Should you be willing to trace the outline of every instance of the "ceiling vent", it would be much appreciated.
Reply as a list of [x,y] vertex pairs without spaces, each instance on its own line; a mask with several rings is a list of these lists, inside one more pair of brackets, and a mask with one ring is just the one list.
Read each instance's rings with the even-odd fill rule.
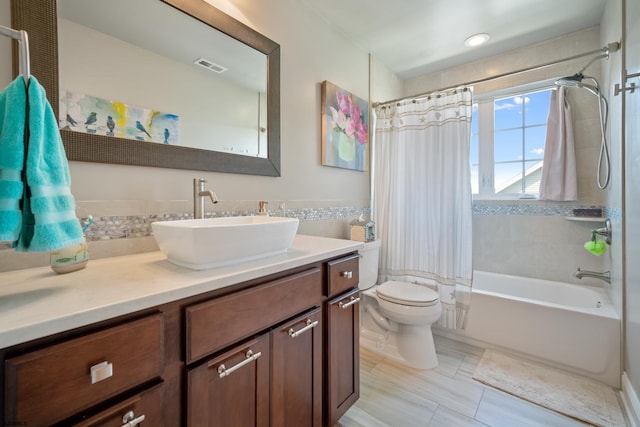
[[218,73],[222,73],[226,71],[228,69],[227,68],[217,64],[207,59],[201,57],[195,60],[194,63],[195,64],[214,72]]

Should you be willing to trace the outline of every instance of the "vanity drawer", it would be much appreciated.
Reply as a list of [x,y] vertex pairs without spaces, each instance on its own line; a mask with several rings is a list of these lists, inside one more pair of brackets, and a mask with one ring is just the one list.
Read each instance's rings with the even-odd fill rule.
[[156,314],[74,339],[6,360],[5,364],[6,378],[6,419],[10,424],[34,426],[49,425],[64,419],[133,387],[160,376],[162,372],[163,330],[163,319],[161,314]]
[[320,268],[314,267],[308,270],[252,288],[215,299],[186,308],[186,362],[190,363],[271,326],[315,305],[322,299],[322,276]]
[[328,283],[327,296],[335,295],[347,290],[358,286],[359,280],[359,254],[355,254],[327,262],[327,271]]
[[105,410],[95,415],[80,422],[69,424],[77,427],[121,427],[130,423],[140,427],[149,426],[160,427],[164,426],[163,411],[164,382],[151,388],[138,393],[132,397],[116,404]]

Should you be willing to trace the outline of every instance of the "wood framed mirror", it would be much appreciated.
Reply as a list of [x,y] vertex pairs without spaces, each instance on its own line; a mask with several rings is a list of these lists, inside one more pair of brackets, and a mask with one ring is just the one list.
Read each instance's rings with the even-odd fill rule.
[[[70,160],[193,170],[273,176],[280,176],[280,48],[278,44],[219,10],[203,0],[152,0],[165,7],[175,9],[175,13],[188,15],[198,25],[204,24],[264,54],[266,58],[266,125],[261,130],[266,133],[266,156],[262,157],[235,154],[207,149],[134,140],[61,129],[61,133],[67,155]],[[31,72],[45,88],[50,102],[57,117],[60,110],[59,56],[57,3],[66,0],[11,0],[12,26],[28,31],[31,54]],[[14,54],[14,69],[17,64],[16,54]]]

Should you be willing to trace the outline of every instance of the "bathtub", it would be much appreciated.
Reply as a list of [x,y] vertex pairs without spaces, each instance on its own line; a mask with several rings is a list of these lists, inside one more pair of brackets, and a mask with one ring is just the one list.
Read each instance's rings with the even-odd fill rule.
[[[579,285],[506,275],[474,270],[474,276],[470,310],[466,330],[452,332],[476,345],[507,350],[512,353],[606,383],[620,389],[621,367],[621,323],[620,318],[601,287]],[[445,330],[439,328],[436,332]]]

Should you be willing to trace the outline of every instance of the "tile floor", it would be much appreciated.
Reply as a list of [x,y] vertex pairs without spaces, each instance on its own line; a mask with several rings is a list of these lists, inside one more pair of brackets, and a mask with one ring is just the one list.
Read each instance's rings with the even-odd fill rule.
[[484,385],[471,379],[483,353],[483,349],[442,337],[434,336],[439,360],[439,367],[430,371],[418,371],[395,363],[365,349],[361,348],[361,395],[359,400],[339,421],[334,427],[532,427],[584,427],[586,424],[564,416]]

